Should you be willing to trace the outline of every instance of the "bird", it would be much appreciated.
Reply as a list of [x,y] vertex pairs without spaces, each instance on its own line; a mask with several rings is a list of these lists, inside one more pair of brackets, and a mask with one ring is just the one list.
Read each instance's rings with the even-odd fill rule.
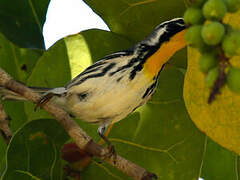
[[[151,98],[155,91],[157,86],[160,73],[167,62],[176,52],[186,46],[185,36],[186,27],[182,18],[176,18],[163,22],[156,27],[151,34],[141,41],[135,44],[132,48],[111,54],[101,59],[88,67],[63,87],[49,88],[41,88],[31,87],[33,90],[41,93],[42,97],[38,104],[40,106],[49,101],[64,109],[70,114],[79,119],[91,123],[98,124],[98,133],[102,139],[106,142],[111,151],[115,151],[110,142],[104,134],[105,131],[108,126],[121,120],[134,111],[139,107],[143,105]],[[0,86],[0,95],[3,100],[25,100],[22,96]]]

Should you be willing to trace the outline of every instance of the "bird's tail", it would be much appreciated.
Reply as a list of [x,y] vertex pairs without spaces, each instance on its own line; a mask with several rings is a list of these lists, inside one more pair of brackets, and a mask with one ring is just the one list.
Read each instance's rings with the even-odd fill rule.
[[[22,101],[26,100],[25,98],[18,94],[12,91],[7,89],[0,86],[0,99],[5,100],[18,100]],[[35,87],[28,87],[30,88],[36,92],[41,93],[39,94],[43,94],[50,90],[51,90],[51,88],[47,88]]]

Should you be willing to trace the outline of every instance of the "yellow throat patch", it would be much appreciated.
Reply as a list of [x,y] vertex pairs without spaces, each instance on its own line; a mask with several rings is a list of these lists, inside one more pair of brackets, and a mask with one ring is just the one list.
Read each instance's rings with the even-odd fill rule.
[[171,37],[169,41],[163,43],[160,47],[153,55],[148,58],[144,65],[144,71],[146,75],[150,78],[152,78],[157,75],[164,63],[166,63],[175,53],[177,51],[185,47],[186,46],[185,35],[186,30],[184,30],[180,32]]

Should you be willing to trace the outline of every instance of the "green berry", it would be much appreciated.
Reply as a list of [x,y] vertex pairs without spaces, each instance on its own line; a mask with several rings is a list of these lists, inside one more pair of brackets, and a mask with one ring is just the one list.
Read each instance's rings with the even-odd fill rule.
[[216,22],[210,22],[206,24],[203,26],[201,34],[203,39],[206,44],[211,45],[216,45],[220,43],[224,35],[225,31],[224,25],[221,24],[221,23],[214,21]]
[[200,25],[195,25],[191,26],[191,27],[187,29],[187,31],[185,35],[185,37],[187,44],[193,47],[200,47],[204,46],[204,44],[203,40],[201,36],[202,26]]
[[227,75],[227,82],[228,86],[233,92],[237,92],[240,93],[240,70],[239,68],[231,67],[230,68]]
[[218,77],[219,71],[218,67],[214,68],[209,71],[205,80],[205,86],[209,88],[213,87],[215,82],[216,81]]
[[231,31],[233,32],[229,32],[224,38],[222,43],[222,47],[226,56],[229,57],[231,57],[235,55],[240,55],[240,32],[238,31]]
[[203,22],[204,21],[204,17],[203,17],[201,9],[197,8],[189,8],[185,11],[184,16],[184,21],[186,24],[190,24],[194,25],[195,24],[199,24]]
[[214,55],[216,54],[210,53],[205,53],[201,55],[199,59],[199,67],[202,72],[207,73],[209,70],[218,65],[218,60],[216,56]]
[[232,13],[237,11],[240,7],[240,0],[223,0],[225,3],[227,7],[227,9],[229,12],[233,12]]
[[206,19],[215,20],[221,20],[223,18],[227,11],[226,5],[224,4],[223,0],[209,0],[204,4],[203,9],[203,15],[204,15]]

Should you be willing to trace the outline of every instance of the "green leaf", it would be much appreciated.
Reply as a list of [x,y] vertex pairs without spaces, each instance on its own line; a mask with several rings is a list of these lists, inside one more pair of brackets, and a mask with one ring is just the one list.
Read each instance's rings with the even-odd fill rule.
[[240,164],[239,157],[239,156],[232,152],[222,147],[210,139],[206,137],[206,150],[205,155],[203,160],[203,164],[201,176],[204,180],[210,180],[214,179],[221,180],[238,180],[240,173],[239,162]]
[[0,63],[0,67],[1,67],[10,74],[13,78],[22,82],[25,82],[31,73],[34,66],[39,58],[43,53],[43,51],[41,50],[34,49],[20,48],[5,38],[5,36],[0,33],[0,59],[1,59]]
[[144,0],[140,1],[128,0],[105,0],[104,3],[100,0],[84,0],[84,2],[88,4],[107,24],[112,31],[119,34],[123,35],[136,42],[137,41],[141,40],[151,32],[155,26],[166,20],[169,20],[173,18],[179,17],[183,15],[185,9],[185,5],[183,0],[173,0],[167,1],[161,0]]
[[5,142],[1,136],[0,139],[0,178],[2,175],[6,165],[5,161],[7,160],[5,158],[7,146]]
[[[40,56],[42,55],[43,51],[34,49],[19,48],[9,41],[0,33],[0,67],[2,68],[10,74],[13,78],[22,82],[26,82],[27,78],[31,75],[32,70]],[[27,120],[26,116],[24,112],[24,107],[22,102],[4,102],[4,106],[6,111],[10,116],[12,120],[11,123],[11,127],[13,131],[14,131],[20,127]]]
[[[58,87],[63,86],[87,67],[94,62],[102,58],[106,55],[120,50],[130,46],[132,43],[126,39],[120,36],[113,33],[101,30],[93,29],[91,30],[85,31],[78,34],[69,36],[59,41],[47,51],[44,54],[39,60],[34,69],[31,75],[28,80],[27,84],[31,86],[48,87]],[[25,102],[25,110],[28,115],[28,119],[49,118],[50,116],[45,112],[39,109],[37,112],[33,112],[34,106],[30,103]],[[101,50],[98,49],[101,47]]]
[[[43,53],[41,50],[31,49],[19,48],[9,41],[0,33],[0,67],[2,68],[15,78],[15,79],[20,81],[25,82],[31,73],[31,72],[37,61],[42,54]],[[24,112],[24,106],[23,102],[16,102],[10,101],[12,102],[3,102],[4,106],[4,108],[7,113],[11,118],[10,125],[13,132],[14,132],[21,126],[26,122],[27,118],[26,119],[26,114]],[[6,147],[5,142],[1,140],[0,143],[1,150],[0,155],[0,167],[1,169],[5,166],[3,162],[5,158],[5,153]]]
[[[190,119],[186,110],[182,96],[182,87],[184,78],[184,74],[176,67],[172,65],[168,66],[161,72],[157,91],[152,99],[144,106],[137,110],[137,112],[131,115],[114,125],[109,137],[110,140],[115,146],[117,153],[152,172],[156,173],[160,179],[169,180],[194,179],[198,179],[203,158],[205,137],[194,125]],[[83,178],[90,178],[98,177],[104,179],[131,179],[107,164],[94,161],[93,163],[86,168],[87,169],[81,173]],[[173,58],[172,62],[181,61],[184,65],[186,60],[181,51]]]
[[57,180],[61,179],[62,169],[61,164],[60,153],[60,149],[62,145],[66,142],[69,137],[65,131],[55,120],[51,119],[42,119],[38,120],[32,121],[23,126],[14,136],[9,145],[7,152],[7,165],[6,170],[2,179],[13,180],[19,179],[23,180],[34,179],[42,179],[46,180],[50,179],[52,180],[56,179]]
[[[42,51],[38,50],[19,48],[9,41],[0,33],[0,67],[4,69],[6,71],[16,79],[25,82],[29,75],[30,75],[31,71],[38,59],[42,54]],[[23,102],[3,102],[5,110],[12,120],[10,122],[11,128],[14,132],[21,126],[26,122],[27,118],[26,119],[26,115],[24,112],[24,107]],[[4,167],[4,163],[2,163],[4,159],[4,155],[6,147],[5,142],[1,140],[0,144],[1,148],[1,154],[0,158],[1,164],[0,163],[1,169]]]
[[44,41],[42,33],[43,23],[44,25],[47,10],[50,0],[20,0],[22,1],[16,0],[0,0],[0,30],[8,39],[16,44],[21,47],[35,48],[39,48],[44,49]]

